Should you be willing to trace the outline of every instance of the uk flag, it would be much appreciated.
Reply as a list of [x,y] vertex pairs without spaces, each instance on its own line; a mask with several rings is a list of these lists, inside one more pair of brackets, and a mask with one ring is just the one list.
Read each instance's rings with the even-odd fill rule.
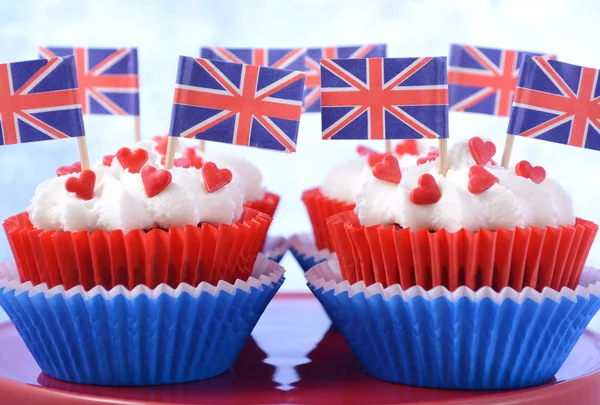
[[277,150],[295,152],[302,102],[302,96],[305,76],[303,72],[216,61],[200,58],[180,57],[172,114],[170,135]]
[[75,62],[73,58],[54,58],[49,60],[37,60],[5,64],[0,64],[0,145],[6,145],[29,142],[85,136],[75,68]]
[[81,102],[84,114],[102,114],[139,116],[139,83],[137,50],[133,48],[107,49],[102,48],[62,47],[39,47],[40,57],[47,58],[60,57],[74,54],[76,63]]
[[303,71],[306,52],[304,48],[286,49],[248,48],[202,47],[200,51],[200,57],[213,60],[218,60],[228,62],[284,69]]
[[535,138],[568,145],[600,150],[600,89],[599,70],[546,59],[541,57],[526,57],[522,65],[516,91],[508,129],[508,134]]
[[516,85],[521,61],[526,54],[543,56],[550,59],[556,59],[555,55],[500,49],[487,48],[464,45],[451,45],[448,74],[449,94],[449,102],[451,111],[459,111],[480,113],[508,117]]
[[386,44],[369,44],[360,46],[327,47],[321,48],[308,48],[305,61],[306,73],[306,79],[304,99],[304,108],[305,112],[321,112],[320,59],[348,59],[367,58],[386,57]]
[[424,57],[418,58],[325,59],[321,60],[322,118],[322,139],[403,139],[448,138],[448,95],[445,57]]

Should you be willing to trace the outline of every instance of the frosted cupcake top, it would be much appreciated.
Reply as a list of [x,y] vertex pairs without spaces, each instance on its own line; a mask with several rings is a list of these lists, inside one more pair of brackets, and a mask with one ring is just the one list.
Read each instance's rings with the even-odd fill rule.
[[84,230],[91,231],[100,230],[111,231],[119,229],[127,232],[136,229],[168,228],[172,226],[198,225],[203,222],[218,224],[230,224],[240,219],[243,208],[243,192],[232,179],[231,173],[220,169],[213,163],[205,162],[201,169],[176,167],[168,171],[161,169],[158,164],[160,157],[154,151],[155,142],[141,142],[130,147],[119,150],[116,157],[108,156],[90,171],[79,172],[76,167],[59,169],[64,175],[49,179],[39,185],[28,209],[30,220],[36,228],[46,230],[69,231]]
[[356,213],[364,226],[397,224],[415,231],[424,228],[434,231],[443,229],[454,233],[462,228],[473,231],[483,228],[489,230],[523,228],[530,226],[541,228],[575,224],[572,200],[563,187],[555,180],[546,178],[544,168],[531,166],[527,161],[519,162],[515,168],[504,169],[491,160],[496,148],[491,142],[483,142],[477,137],[467,142],[458,143],[449,150],[449,169],[445,179],[439,172],[439,158],[402,172],[390,161],[384,162],[372,170],[377,177],[371,177],[363,186],[357,197]]
[[[249,202],[263,199],[265,194],[265,189],[262,185],[263,177],[258,167],[237,153],[227,152],[217,152],[213,151],[205,152],[201,152],[192,147],[184,147],[178,145],[176,153],[177,158],[188,159],[193,167],[195,159],[197,162],[196,167],[200,167],[202,161],[209,161],[214,162],[219,168],[226,168],[232,172],[233,176],[233,182],[242,189],[244,197],[244,202]],[[153,139],[158,143],[154,149],[157,153],[164,156],[166,149],[167,136],[158,136]]]
[[[321,193],[328,198],[352,204],[356,202],[357,195],[366,181],[373,179],[372,170],[372,166],[378,162],[384,155],[360,146],[358,152],[360,156],[342,162],[332,168],[327,174],[321,188]],[[402,169],[405,170],[416,165],[420,155],[430,149],[431,143],[427,144],[423,142],[409,141],[404,141],[397,146],[393,154],[397,159]]]

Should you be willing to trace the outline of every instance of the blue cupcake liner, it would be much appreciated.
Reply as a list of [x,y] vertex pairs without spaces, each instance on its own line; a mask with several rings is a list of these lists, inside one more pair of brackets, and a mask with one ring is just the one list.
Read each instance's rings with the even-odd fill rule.
[[441,286],[427,292],[417,286],[403,292],[398,285],[384,289],[379,283],[367,288],[362,282],[351,285],[342,281],[337,261],[330,261],[318,265],[307,274],[308,286],[322,304],[363,368],[371,376],[386,381],[422,387],[477,390],[518,389],[550,381],[562,365],[592,318],[600,308],[600,271],[586,268],[580,285],[576,290],[564,289],[559,292],[547,288],[541,293],[529,288],[520,293],[507,287],[499,294],[486,287],[475,292],[463,287],[451,293]]
[[300,235],[295,235],[290,238],[290,244],[289,249],[302,269],[305,273],[310,269],[316,265],[332,258],[334,254],[326,249],[318,250],[315,245],[311,235],[305,234]]
[[285,254],[289,249],[289,243],[287,239],[283,237],[268,237],[263,248],[263,254],[269,259],[279,264]]
[[264,310],[284,281],[283,269],[275,263],[260,256],[252,277],[246,282],[238,281],[233,285],[221,281],[216,287],[203,283],[196,288],[182,283],[176,290],[162,284],[153,290],[141,285],[130,291],[121,286],[108,291],[99,286],[87,292],[78,286],[66,292],[60,286],[49,290],[44,285],[33,286],[29,283],[19,283],[14,263],[9,276],[0,281],[0,304],[6,312],[43,372],[53,378],[69,382],[99,385],[150,385],[180,383],[205,379],[219,375],[230,369]]

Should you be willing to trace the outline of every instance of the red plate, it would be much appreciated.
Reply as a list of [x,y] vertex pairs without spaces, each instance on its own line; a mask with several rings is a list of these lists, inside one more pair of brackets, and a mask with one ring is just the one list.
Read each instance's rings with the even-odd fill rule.
[[422,389],[382,382],[364,375],[339,333],[328,331],[329,323],[319,304],[312,296],[281,294],[269,306],[231,372],[218,377],[204,381],[179,385],[137,388],[131,387],[104,387],[69,384],[49,378],[42,374],[10,322],[0,325],[0,404],[38,405],[109,404],[303,404],[484,404],[590,404],[600,402],[600,335],[588,328],[553,381],[540,387],[508,392],[471,392]]

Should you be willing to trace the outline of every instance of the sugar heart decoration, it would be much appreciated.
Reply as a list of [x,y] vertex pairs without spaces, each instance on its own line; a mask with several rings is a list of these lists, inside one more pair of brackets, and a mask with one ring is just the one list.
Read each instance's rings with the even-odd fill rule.
[[155,148],[155,150],[160,154],[165,156],[166,152],[168,141],[168,135],[163,135],[165,136],[154,136],[153,139],[157,144]]
[[493,186],[494,184],[499,183],[499,179],[491,173],[481,166],[475,165],[477,166],[472,166],[469,170],[469,177],[468,190],[473,194],[479,194]]
[[417,161],[417,165],[421,165],[431,161],[433,161],[439,157],[439,151],[435,150],[434,151],[430,151],[427,155],[428,156],[418,158]]
[[370,167],[374,167],[374,166],[382,161],[384,157],[388,155],[389,154],[383,153],[379,153],[375,152],[368,155],[368,165],[369,163]]
[[427,173],[420,176],[418,180],[418,187],[412,190],[410,194],[410,198],[413,203],[419,205],[426,205],[433,204],[437,202],[441,199],[441,192],[439,188],[434,177],[430,174]]
[[232,179],[232,175],[231,171],[225,168],[220,170],[213,162],[208,162],[203,165],[201,170],[207,192],[212,193],[220,189],[230,183]]
[[111,166],[113,161],[115,157],[115,155],[107,155],[102,158],[103,167],[104,166],[110,167]]
[[541,166],[532,166],[528,161],[524,160],[518,163],[515,167],[515,171],[517,175],[526,178],[531,179],[535,184],[539,184],[543,182],[546,178],[546,174],[545,169]]
[[362,156],[366,155],[370,155],[378,152],[372,149],[362,145],[359,145],[356,150],[358,154]]
[[417,142],[414,140],[406,140],[396,145],[395,150],[396,154],[400,155],[401,156],[406,154],[407,155],[418,155],[418,149]]
[[395,184],[399,184],[401,180],[402,175],[397,158],[392,155],[386,155],[381,162],[375,165],[372,170],[373,175],[378,179]]
[[199,169],[202,167],[203,163],[203,159],[199,156],[197,156],[195,149],[191,147],[187,148],[186,147],[182,153],[182,155],[185,157],[190,160],[190,165],[195,168]]
[[136,149],[133,151],[127,147],[123,147],[117,151],[116,156],[124,170],[128,168],[130,173],[139,173],[139,172],[148,160],[149,156],[148,152],[144,149]]
[[494,143],[490,141],[484,141],[479,137],[473,137],[468,141],[468,145],[472,155],[475,161],[478,165],[484,165],[489,162],[496,152],[496,148]]
[[65,183],[65,187],[66,191],[75,193],[76,197],[83,200],[90,200],[94,197],[94,193],[96,178],[96,174],[91,170],[85,170],[77,177],[69,177]]
[[158,171],[155,167],[149,166],[145,166],[141,172],[141,176],[146,193],[149,199],[157,195],[165,189],[172,181],[172,174],[167,170],[162,169]]
[[69,174],[82,172],[81,162],[76,162],[71,165],[67,166],[63,166],[59,167],[56,171],[57,176],[63,176]]

